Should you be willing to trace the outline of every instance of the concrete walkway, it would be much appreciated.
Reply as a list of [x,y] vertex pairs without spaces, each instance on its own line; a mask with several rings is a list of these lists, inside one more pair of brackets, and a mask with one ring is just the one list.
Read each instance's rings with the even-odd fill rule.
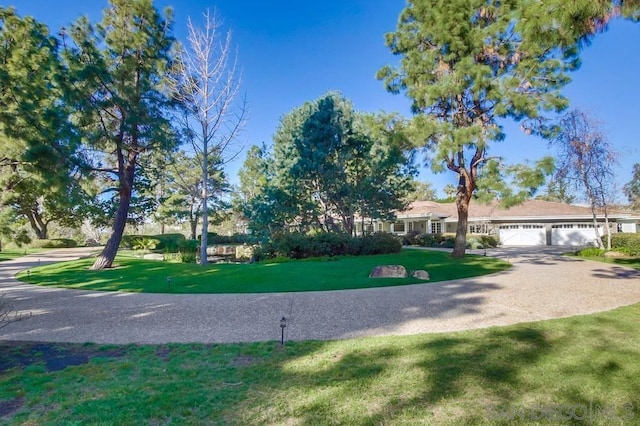
[[487,255],[501,257],[515,265],[505,272],[488,276],[444,282],[396,287],[322,292],[226,295],[176,295],[81,291],[40,287],[21,283],[13,278],[18,271],[42,263],[76,258],[87,254],[87,249],[62,249],[0,263],[0,293],[5,293],[18,312],[31,313],[31,317],[0,329],[0,339],[17,340],[112,343],[227,342],[280,340],[279,320],[283,315],[289,319],[285,338],[295,340],[344,338],[456,331],[593,313],[640,302],[640,271],[594,262],[561,257],[561,249],[533,247],[490,250]]

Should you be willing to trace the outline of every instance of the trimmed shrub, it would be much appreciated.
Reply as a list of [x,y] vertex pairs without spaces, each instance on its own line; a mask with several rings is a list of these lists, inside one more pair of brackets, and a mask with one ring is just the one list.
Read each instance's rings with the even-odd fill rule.
[[30,248],[72,248],[77,247],[77,243],[75,240],[63,238],[58,239],[41,239],[33,240],[30,244]]
[[163,250],[170,252],[178,252],[181,246],[186,240],[185,235],[178,233],[170,233],[172,234],[167,234],[153,235],[152,237],[158,240],[159,244],[157,245],[156,249]]
[[[255,242],[255,238],[251,235],[234,233],[233,235],[228,236],[210,232],[211,233],[207,233],[207,245],[224,244],[249,244]],[[201,234],[197,238],[198,241],[201,241]]]
[[405,245],[419,245],[419,238],[421,234],[419,231],[410,231],[402,237],[402,244]]
[[387,254],[400,252],[402,248],[402,243],[399,237],[392,234],[384,232],[378,232],[366,236],[360,239],[360,249],[358,254],[364,255]]
[[479,239],[479,240],[483,246],[483,248],[495,248],[497,247],[499,242],[499,238],[497,236],[489,235],[475,235],[474,237]]
[[177,252],[180,247],[180,245],[185,239],[184,235],[180,234],[162,234],[160,235],[123,235],[120,245],[121,248],[140,250],[164,250],[170,252]]
[[424,247],[438,247],[443,240],[442,234],[422,234],[416,238],[417,244]]
[[483,249],[484,245],[482,243],[478,238],[471,236],[472,237],[467,237],[466,242],[466,248],[469,249]]
[[612,242],[611,240],[612,249],[631,256],[640,256],[640,233],[616,233],[612,235]]
[[582,249],[577,252],[577,255],[583,257],[600,257],[604,256],[605,250],[599,248],[593,247],[589,247],[591,248],[586,248]]
[[121,248],[131,249],[138,250],[151,250],[156,249],[160,245],[160,241],[152,236],[134,235],[124,235],[121,240],[120,245]]
[[377,233],[360,238],[338,233],[319,233],[311,235],[299,233],[282,233],[273,237],[271,241],[255,249],[254,254],[256,260],[269,259],[283,257],[297,259],[338,256],[343,255],[366,255],[392,253],[400,252],[402,245],[401,240],[392,234],[384,233]]
[[184,240],[178,242],[177,245],[177,251],[180,252],[191,252],[195,253],[198,251],[199,245],[197,240],[192,240],[182,239]]
[[193,252],[181,251],[177,253],[178,260],[183,263],[196,263],[197,257],[197,255],[195,251]]

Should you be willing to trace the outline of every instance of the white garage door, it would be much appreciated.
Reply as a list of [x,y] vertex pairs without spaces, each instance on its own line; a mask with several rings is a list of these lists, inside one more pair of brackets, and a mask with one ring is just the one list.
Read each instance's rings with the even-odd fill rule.
[[[582,246],[589,244],[595,244],[596,238],[595,232],[593,224],[559,224],[552,226],[551,240],[553,245]],[[599,226],[599,233],[601,237],[604,229]]]
[[513,225],[502,225],[499,230],[500,240],[503,246],[525,246],[546,245],[546,239],[544,225],[528,224],[521,224],[517,225]]

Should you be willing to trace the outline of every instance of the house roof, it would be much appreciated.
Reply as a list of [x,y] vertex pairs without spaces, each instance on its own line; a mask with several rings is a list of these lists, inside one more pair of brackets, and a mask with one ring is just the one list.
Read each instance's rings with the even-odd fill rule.
[[[542,220],[559,219],[590,219],[592,215],[591,208],[569,204],[532,199],[507,209],[500,206],[497,201],[486,204],[471,201],[469,208],[469,220],[473,221],[484,220],[528,220],[538,219]],[[408,208],[396,214],[399,219],[421,218],[428,217],[435,219],[444,219],[448,221],[457,221],[457,209],[455,203],[439,203],[431,201],[417,201],[410,204]],[[640,219],[640,215],[618,209],[609,209],[609,218],[625,219]],[[597,216],[601,217],[603,213],[599,212]]]

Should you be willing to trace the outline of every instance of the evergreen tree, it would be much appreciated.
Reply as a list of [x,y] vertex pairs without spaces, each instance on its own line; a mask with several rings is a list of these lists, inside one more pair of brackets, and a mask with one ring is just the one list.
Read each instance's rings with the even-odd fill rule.
[[93,170],[105,173],[113,177],[117,183],[116,194],[117,209],[112,224],[112,233],[103,251],[93,265],[93,269],[110,268],[118,250],[129,212],[132,199],[136,194],[136,178],[142,169],[140,162],[156,151],[172,150],[177,140],[171,129],[168,118],[168,110],[171,106],[167,78],[172,69],[174,42],[171,32],[171,12],[167,10],[164,17],[153,7],[151,0],[110,0],[110,5],[104,12],[102,21],[94,26],[84,17],[75,23],[69,32],[74,44],[66,46],[65,56],[68,63],[70,77],[75,81],[76,94],[74,107],[78,111],[76,118],[83,130],[84,142],[92,154]]
[[378,74],[391,93],[405,92],[411,100],[419,143],[431,152],[431,164],[434,171],[450,170],[458,176],[456,199],[458,222],[453,256],[463,256],[465,252],[469,203],[482,181],[494,184],[491,192],[508,190],[501,198],[508,203],[516,202],[544,181],[544,169],[537,173],[515,166],[511,171],[524,174],[514,180],[526,183],[530,190],[512,193],[509,186],[499,182],[505,170],[500,164],[500,159],[490,157],[489,149],[492,142],[503,140],[505,136],[498,120],[503,117],[538,121],[542,110],[559,111],[566,107],[567,103],[558,90],[569,80],[564,73],[578,66],[577,48],[573,45],[558,47],[557,40],[542,41],[523,38],[523,3],[519,0],[496,2],[485,0],[411,0],[401,15],[396,32],[387,35],[387,43],[393,53],[402,57],[400,67],[385,66]]
[[623,190],[624,194],[627,196],[628,200],[631,205],[632,209],[636,210],[640,210],[640,163],[636,163],[633,167],[632,177],[630,181],[624,185]]
[[404,200],[410,190],[414,169],[404,154],[406,143],[400,136],[401,120],[394,116],[358,114],[350,102],[336,93],[330,93],[312,102],[308,102],[283,117],[274,137],[273,153],[269,158],[256,148],[248,159],[241,174],[246,192],[253,192],[247,213],[252,228],[276,230],[289,226],[300,230],[315,229],[327,232],[340,231],[350,234],[354,232],[356,215],[371,218],[392,218],[394,210],[402,209],[406,205]]
[[209,162],[206,181],[209,186],[206,192],[203,189],[203,182],[199,159],[188,155],[182,150],[172,156],[165,169],[166,179],[164,192],[165,198],[161,201],[158,211],[165,219],[171,219],[175,222],[188,222],[190,231],[189,238],[195,240],[197,236],[197,227],[200,220],[204,220],[202,209],[205,204],[204,197],[206,193],[207,215],[209,222],[216,224],[222,221],[229,206],[220,196],[229,191],[227,180],[224,174],[214,162]]
[[77,130],[69,119],[71,112],[66,100],[69,88],[64,79],[65,73],[59,55],[57,39],[50,35],[47,27],[30,17],[21,18],[11,9],[0,8],[0,142],[2,148],[0,155],[0,205],[9,206],[14,213],[27,219],[37,237],[41,239],[47,238],[48,225],[54,220],[66,225],[79,224],[91,198],[83,187],[80,174],[84,165],[77,151],[79,141]]

